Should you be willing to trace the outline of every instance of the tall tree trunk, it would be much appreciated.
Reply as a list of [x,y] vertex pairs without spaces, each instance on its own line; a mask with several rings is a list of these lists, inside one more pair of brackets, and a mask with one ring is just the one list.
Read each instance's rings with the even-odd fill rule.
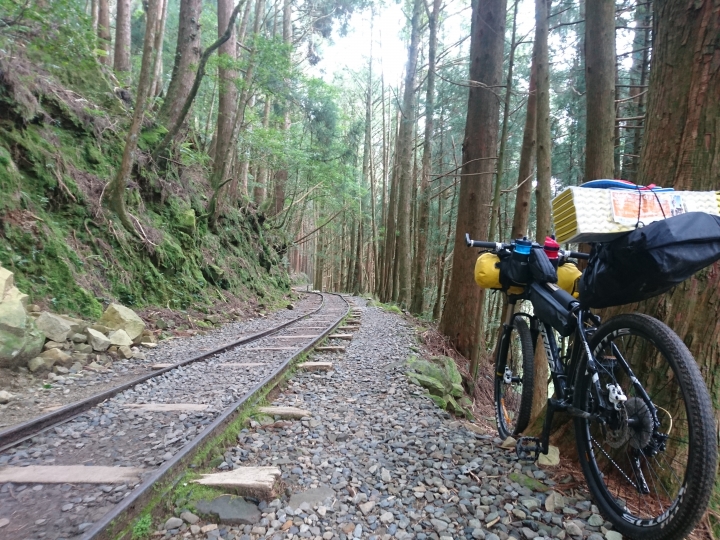
[[385,261],[384,280],[385,282],[381,299],[384,303],[390,301],[394,295],[394,287],[396,260],[396,225],[398,190],[398,178],[397,151],[399,139],[396,133],[395,144],[396,149],[390,179],[390,189],[387,213],[387,218],[385,226],[385,244],[384,255]]
[[228,22],[224,33],[211,45],[202,53],[192,86],[188,95],[173,125],[168,126],[168,131],[162,140],[153,151],[152,157],[156,161],[163,155],[177,135],[189,111],[196,96],[205,73],[205,68],[210,55],[222,45],[228,41],[234,31],[234,24],[240,9],[246,0],[241,0],[235,7]]
[[180,6],[178,36],[173,68],[171,78],[163,104],[158,115],[158,119],[162,125],[169,127],[176,123],[185,102],[191,90],[195,76],[195,70],[201,55],[201,44],[200,19],[202,8],[202,0],[181,0]]
[[[221,60],[221,65],[218,70],[219,88],[218,114],[216,125],[216,141],[213,159],[213,170],[212,177],[215,189],[225,181],[225,171],[227,170],[226,157],[229,153],[228,149],[234,144],[232,136],[237,100],[237,94],[236,79],[238,75],[234,69],[227,67],[227,63],[233,63],[236,59],[236,34],[234,24],[229,39],[218,48],[218,55]],[[218,0],[218,36],[222,35],[230,20],[233,10],[233,0]]]
[[447,229],[445,236],[445,240],[442,253],[440,257],[438,271],[438,279],[435,305],[433,309],[433,316],[435,320],[439,320],[443,312],[444,303],[443,299],[445,287],[447,281],[446,274],[446,261],[448,257],[448,251],[449,241],[451,237],[453,218],[452,220],[458,189],[457,182],[454,181],[452,199],[449,210]]
[[97,35],[98,28],[99,12],[99,0],[91,0],[90,9],[90,14],[93,33]]
[[109,57],[111,43],[110,22],[109,0],[98,0],[98,20],[97,24],[98,40],[98,48],[105,53],[99,56],[99,61],[105,65],[109,65],[110,55]]
[[422,314],[424,306],[424,293],[426,277],[426,270],[427,248],[429,232],[430,194],[430,182],[432,155],[432,144],[434,113],[435,83],[435,71],[437,40],[437,23],[441,6],[441,0],[433,0],[433,7],[429,19],[428,68],[425,109],[425,125],[422,160],[421,183],[419,194],[417,229],[418,242],[415,257],[415,264],[414,279],[410,311],[417,314]]
[[536,54],[533,53],[530,76],[526,114],[526,118],[523,135],[518,173],[518,178],[511,236],[511,240],[528,235],[532,187],[533,164],[535,155],[535,141],[537,118],[537,102],[536,81],[537,77],[536,60]]
[[160,7],[160,18],[158,24],[158,30],[155,39],[155,48],[157,52],[155,59],[155,64],[153,70],[153,79],[150,92],[150,97],[156,97],[161,94],[163,86],[162,77],[163,79],[163,46],[168,7],[168,0],[162,0]]
[[500,147],[498,152],[497,167],[497,176],[495,182],[492,204],[488,240],[493,241],[497,238],[496,234],[499,227],[499,212],[501,188],[503,182],[505,151],[507,142],[510,111],[509,111],[512,92],[512,88],[514,61],[516,42],[517,14],[519,0],[515,0],[513,11],[513,18],[507,76],[503,109],[502,125],[500,139]]
[[154,65],[154,56],[157,52],[154,47],[155,43],[155,35],[158,29],[159,9],[159,0],[148,0],[147,5],[145,34],[141,68],[134,111],[132,121],[125,140],[125,144],[120,166],[115,177],[108,187],[109,205],[118,216],[124,227],[129,231],[137,234],[136,230],[130,219],[125,206],[125,192],[127,181],[133,166],[138,137],[142,124],[146,102],[148,97],[152,78],[152,69]]
[[[276,215],[283,211],[285,201],[285,193],[288,177],[288,165],[286,162],[276,173],[274,179],[274,214]],[[291,0],[283,0],[283,42],[289,50],[292,45],[292,5]],[[289,104],[286,100],[283,104],[283,120],[282,129],[285,133],[290,129],[291,121]]]
[[[633,43],[633,50],[639,51],[633,55],[633,62],[631,70],[631,82],[637,86],[630,87],[630,96],[635,97],[633,108],[628,116],[637,117],[645,115],[646,88],[649,72],[649,57],[651,12],[648,4],[638,3],[635,13],[635,21],[639,29],[635,31],[635,37]],[[637,182],[642,142],[643,129],[633,129],[631,134],[626,133],[626,140],[632,137],[631,154],[625,178],[633,183]]]
[[422,0],[414,0],[411,24],[411,32],[406,71],[400,124],[398,178],[399,176],[397,227],[398,231],[396,255],[398,266],[398,303],[404,306],[408,306],[410,302],[411,262],[411,252],[412,238],[410,229],[412,210],[412,195],[415,178],[413,174],[414,138],[415,122],[416,118],[415,87],[420,37],[420,23],[422,4]]
[[124,72],[129,72],[131,68],[130,58],[131,36],[131,0],[117,0],[115,41],[114,56],[114,70],[119,73]]
[[[253,199],[258,208],[263,204],[266,196],[266,189],[269,177],[269,170],[266,164],[260,164],[258,170],[255,180],[255,185],[253,191]],[[264,103],[262,126],[266,131],[269,126],[272,99],[269,94],[268,94],[265,99],[265,105]]]
[[586,93],[587,114],[586,119],[586,152],[585,175],[586,180],[614,178],[615,134],[615,0],[594,0],[586,3],[585,37]]
[[[638,182],[643,184],[658,183],[679,190],[717,190],[720,185],[720,23],[717,0],[706,0],[690,3],[683,0],[658,0],[652,4],[655,13],[653,46],[649,85],[646,128],[641,156]],[[720,422],[720,330],[720,263],[716,263],[677,286],[668,293],[641,303],[613,310],[645,312],[663,320],[683,339],[701,369],[713,400],[716,422]],[[717,477],[711,507],[717,512],[720,499],[720,477]]]
[[353,286],[351,290],[356,297],[363,291],[362,278],[362,258],[363,236],[363,225],[362,212],[360,212],[360,217],[358,220],[357,233],[357,237],[355,249],[353,276]]
[[536,240],[541,243],[551,231],[551,210],[550,206],[551,190],[551,150],[549,80],[548,31],[549,4],[551,0],[536,0],[536,30],[534,51],[536,55],[537,83],[536,89],[537,97],[537,124],[536,128],[537,146],[536,152],[537,168],[536,209]]
[[465,233],[470,233],[474,238],[485,239],[488,233],[489,217],[487,206],[491,202],[492,184],[497,148],[499,117],[498,99],[492,88],[502,84],[503,59],[506,10],[506,0],[486,0],[473,3],[472,12],[469,79],[483,85],[473,84],[469,90],[468,109],[463,147],[463,160],[452,266],[452,273],[446,302],[449,308],[443,311],[440,330],[451,339],[461,353],[475,359],[472,368],[477,371],[477,359],[480,351],[479,330],[482,326],[481,321],[484,292],[474,282],[473,269],[477,253],[465,246]]

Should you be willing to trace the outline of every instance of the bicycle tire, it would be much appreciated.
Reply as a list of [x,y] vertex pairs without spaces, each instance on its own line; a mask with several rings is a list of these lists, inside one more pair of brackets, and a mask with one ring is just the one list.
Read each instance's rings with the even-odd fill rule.
[[[597,363],[602,388],[606,388],[605,381],[620,385],[627,398],[614,422],[607,422],[603,430],[598,422],[575,417],[575,429],[579,460],[590,491],[600,511],[624,537],[645,540],[673,540],[687,537],[703,516],[711,496],[717,463],[717,445],[711,400],[702,376],[691,354],[680,338],[663,323],[649,316],[635,313],[616,316],[600,326],[590,339],[590,348]],[[578,365],[574,402],[575,408],[592,412],[593,383],[586,372],[587,356]],[[635,382],[640,383],[656,410],[656,424],[649,406]],[[632,381],[630,373],[622,364],[623,358],[639,381]],[[666,436],[663,447],[656,444]]]
[[[510,334],[501,333],[501,341],[498,351],[494,380],[494,397],[497,428],[501,438],[518,435],[526,428],[530,420],[532,405],[534,371],[533,373],[534,350],[530,331],[524,319],[520,317],[514,317]],[[509,367],[513,377],[513,383],[505,383],[505,367]],[[512,340],[516,334],[517,341]]]

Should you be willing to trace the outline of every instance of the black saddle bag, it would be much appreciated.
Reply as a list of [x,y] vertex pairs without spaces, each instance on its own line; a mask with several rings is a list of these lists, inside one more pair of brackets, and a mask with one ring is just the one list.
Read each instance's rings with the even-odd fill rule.
[[638,302],[662,294],[704,268],[720,259],[720,217],[700,212],[691,212],[651,223],[611,242],[594,244],[587,268],[583,273],[579,286],[579,299],[583,307],[602,308]]
[[534,282],[530,284],[528,297],[532,304],[535,315],[552,326],[561,336],[568,336],[574,331],[576,324],[576,318],[571,314],[572,310],[578,303],[574,297],[554,284],[543,284]]

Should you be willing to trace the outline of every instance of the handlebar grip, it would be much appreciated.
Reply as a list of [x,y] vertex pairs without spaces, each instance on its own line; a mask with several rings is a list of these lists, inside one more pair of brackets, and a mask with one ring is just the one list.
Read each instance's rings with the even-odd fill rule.
[[467,247],[472,247],[490,249],[494,250],[498,248],[498,244],[494,242],[483,241],[471,240],[469,233],[465,233],[465,240]]
[[589,259],[590,255],[589,253],[577,252],[571,251],[566,254],[566,257],[587,260]]

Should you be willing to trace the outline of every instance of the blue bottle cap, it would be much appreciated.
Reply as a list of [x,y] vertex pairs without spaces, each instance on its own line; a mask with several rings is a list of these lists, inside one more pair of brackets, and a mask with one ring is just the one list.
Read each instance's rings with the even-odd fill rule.
[[532,246],[532,241],[525,238],[523,239],[518,238],[515,243],[516,244],[515,251],[520,254],[525,255],[530,255]]

